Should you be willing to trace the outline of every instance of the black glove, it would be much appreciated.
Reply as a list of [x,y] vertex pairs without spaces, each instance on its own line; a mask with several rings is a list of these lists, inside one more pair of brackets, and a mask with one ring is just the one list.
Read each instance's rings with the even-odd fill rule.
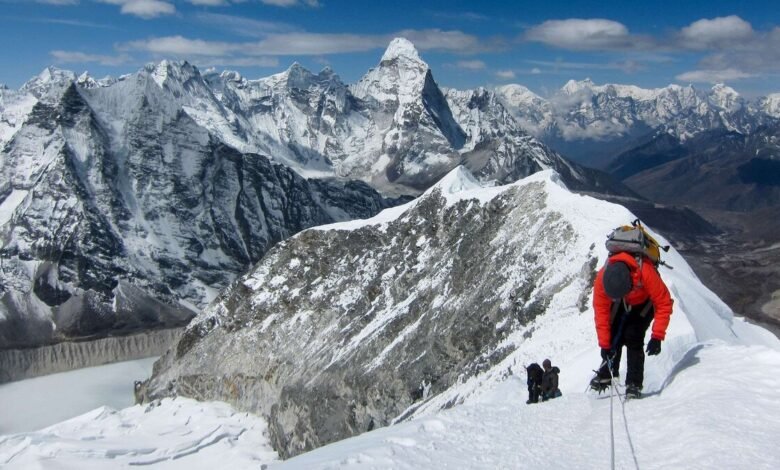
[[648,342],[647,348],[646,350],[648,355],[652,356],[654,355],[658,355],[661,351],[661,341],[657,339],[653,338]]
[[604,361],[608,361],[613,359],[615,355],[614,351],[610,349],[601,349],[601,357]]

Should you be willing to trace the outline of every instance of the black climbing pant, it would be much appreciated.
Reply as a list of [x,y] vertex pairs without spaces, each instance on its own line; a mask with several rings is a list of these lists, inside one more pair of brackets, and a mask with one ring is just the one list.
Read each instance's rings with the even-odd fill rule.
[[[627,358],[626,385],[635,385],[641,389],[643,383],[645,354],[644,349],[644,340],[646,332],[654,317],[654,308],[647,303],[636,306],[629,306],[629,310],[621,303],[611,325],[611,337],[614,345],[615,337],[619,335],[615,349],[615,355],[612,360],[613,374],[617,376],[622,355],[623,345],[627,350]],[[609,366],[605,364],[598,372],[599,378],[610,378]]]

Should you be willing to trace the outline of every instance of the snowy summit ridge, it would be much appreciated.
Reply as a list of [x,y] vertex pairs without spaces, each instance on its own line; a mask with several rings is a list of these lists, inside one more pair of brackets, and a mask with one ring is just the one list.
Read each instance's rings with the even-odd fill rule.
[[[566,394],[580,393],[598,356],[590,304],[591,280],[608,255],[602,241],[612,228],[634,218],[625,208],[567,191],[554,171],[542,171],[510,185],[490,187],[479,186],[464,168],[455,169],[416,201],[380,213],[376,218],[308,230],[278,245],[251,271],[192,322],[176,347],[160,363],[144,391],[146,399],[197,391],[201,398],[225,401],[267,417],[272,443],[283,458],[371,429],[428,415],[481,396],[523,365],[547,355],[566,365]],[[659,394],[676,364],[701,342],[716,341],[778,345],[771,334],[734,318],[730,309],[698,281],[681,256],[672,250],[664,258],[676,268],[663,274],[676,301],[663,361],[649,362],[646,392]]]

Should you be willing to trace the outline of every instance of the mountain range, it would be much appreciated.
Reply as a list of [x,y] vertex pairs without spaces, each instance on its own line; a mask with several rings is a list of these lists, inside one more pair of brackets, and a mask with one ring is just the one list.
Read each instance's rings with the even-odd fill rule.
[[607,175],[570,162],[522,130],[490,90],[442,91],[411,42],[401,38],[392,41],[378,64],[354,85],[346,85],[328,67],[316,75],[294,63],[286,72],[251,81],[234,72],[203,72],[186,62],[161,61],[119,78],[96,79],[49,67],[18,90],[0,90],[0,229],[2,233],[0,319],[0,348],[25,347],[55,341],[182,324],[279,241],[309,226],[367,216],[422,192],[455,167],[465,164],[481,181],[510,182],[544,169],[555,169],[573,189],[633,196],[633,192]]
[[598,85],[587,79],[582,81],[571,80],[548,98],[542,98],[521,85],[513,84],[497,87],[496,92],[502,102],[518,120],[521,126],[533,135],[570,158],[594,168],[606,168],[613,158],[658,134],[668,134],[679,140],[684,141],[704,131],[723,130],[748,134],[763,126],[776,125],[780,119],[780,92],[750,100],[744,98],[732,88],[723,84],[718,84],[707,90],[673,84],[663,88],[647,89],[631,85],[610,84]]

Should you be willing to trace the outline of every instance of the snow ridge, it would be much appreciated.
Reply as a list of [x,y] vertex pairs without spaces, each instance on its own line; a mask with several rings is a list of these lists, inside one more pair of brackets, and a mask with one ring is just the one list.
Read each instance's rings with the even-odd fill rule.
[[[587,382],[598,356],[589,298],[593,274],[607,257],[603,235],[634,216],[622,207],[568,191],[555,171],[542,171],[510,185],[490,188],[480,185],[459,167],[414,202],[380,213],[375,219],[309,230],[282,243],[190,325],[181,340],[146,386],[150,398],[196,389],[207,399],[223,399],[269,418],[273,445],[284,458],[369,429],[434,414],[455,404],[480,400],[526,362],[541,360],[536,353],[555,357],[567,366],[568,394]],[[780,343],[768,332],[735,318],[727,306],[701,284],[679,254],[673,250],[664,257],[676,269],[663,273],[676,303],[662,361],[655,362],[645,384],[647,393],[659,392],[679,361],[701,344],[758,345],[779,349]],[[244,392],[228,397],[221,388],[209,385],[217,375]],[[338,399],[324,401],[322,389],[337,390]],[[346,406],[353,417],[346,424],[338,420]],[[223,359],[218,365],[207,359],[218,353]],[[317,252],[317,262],[299,255]]]

